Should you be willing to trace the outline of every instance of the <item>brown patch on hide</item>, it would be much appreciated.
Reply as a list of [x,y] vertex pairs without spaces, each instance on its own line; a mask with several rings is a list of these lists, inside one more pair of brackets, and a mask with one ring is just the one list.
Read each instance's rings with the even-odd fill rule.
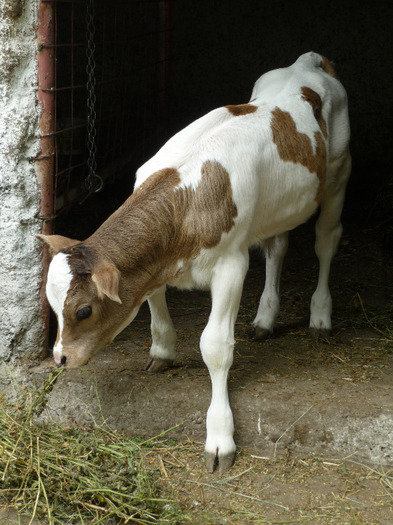
[[73,302],[73,298],[81,295],[85,295],[89,296],[94,289],[95,293],[92,296],[97,297],[95,289],[91,283],[91,276],[92,274],[99,264],[100,259],[100,255],[83,243],[78,244],[62,250],[62,253],[69,255],[67,262],[68,262],[72,275],[72,279],[66,300],[66,305]]
[[320,64],[320,67],[328,74],[337,80],[339,80],[339,78],[336,71],[334,62],[330,61],[330,60],[323,56],[322,55],[322,60]]
[[258,108],[258,107],[249,103],[245,104],[235,105],[230,105],[224,106],[232,115],[237,116],[241,116],[256,112]]
[[73,297],[83,294],[90,296],[94,289],[93,297],[96,298],[102,293],[98,291],[96,286],[92,285],[92,275],[101,271],[109,265],[112,264],[110,260],[105,258],[99,252],[83,243],[62,250],[62,253],[69,255],[68,262],[72,275],[73,275],[66,302],[72,301]]
[[322,101],[318,93],[317,93],[308,87],[301,87],[302,98],[311,105],[315,119],[316,119],[321,130],[326,140],[327,137],[327,126],[325,121],[322,115]]
[[[158,171],[149,177],[114,215],[119,220],[121,215],[125,215],[127,223],[126,235],[136,236],[140,239],[139,246],[143,249],[143,241],[147,244],[154,239],[160,252],[177,253],[176,259],[183,258],[189,259],[196,255],[204,248],[212,248],[218,244],[224,232],[229,232],[234,223],[234,219],[237,215],[237,208],[233,202],[232,191],[228,172],[217,162],[207,161],[201,166],[201,179],[195,190],[191,186],[183,187],[178,187],[181,182],[180,174],[177,170],[169,168]],[[99,230],[106,230],[103,225]],[[138,245],[133,248],[138,250]]]
[[201,179],[197,187],[179,187],[181,180],[179,172],[171,168],[160,170],[151,175],[107,221],[101,226],[87,243],[99,241],[102,248],[121,271],[133,274],[133,289],[129,292],[140,302],[146,291],[147,284],[149,289],[158,287],[174,278],[178,272],[177,263],[195,258],[202,249],[209,249],[219,244],[223,233],[228,233],[234,225],[237,209],[233,201],[232,191],[229,175],[222,165],[213,161],[206,161],[201,168]]
[[159,232],[160,251],[176,254],[176,259],[189,259],[195,257],[203,248],[212,248],[218,244],[224,232],[229,232],[234,223],[234,219],[237,215],[237,210],[232,197],[232,190],[228,173],[218,162],[208,161],[201,166],[201,180],[195,190],[191,186],[183,187],[177,187],[181,181],[179,171],[172,169],[167,169],[154,173],[134,194],[135,198],[130,197],[132,203],[138,216],[146,206],[149,211],[150,220],[146,217],[148,223],[147,227],[151,237],[152,232]]
[[[176,210],[175,219],[179,221],[176,226],[181,236],[179,246],[183,258],[189,258],[196,255],[195,250],[199,251],[205,248],[212,248],[218,244],[223,233],[228,233],[234,224],[234,219],[237,215],[237,209],[233,201],[229,175],[219,162],[207,161],[201,166],[201,180],[196,190],[188,187],[175,190]],[[185,253],[191,250],[192,253]]]
[[272,112],[271,128],[273,135],[273,140],[277,147],[280,158],[284,161],[289,162],[298,163],[306,167],[311,173],[315,173],[319,180],[319,187],[315,199],[320,204],[326,173],[326,147],[322,137],[322,134],[318,131],[314,133],[316,144],[316,151],[314,152],[311,140],[306,134],[298,132],[295,122],[289,112],[283,111],[277,107]]
[[84,242],[67,248],[60,251],[70,256],[68,259],[68,263],[74,277],[81,277],[92,274],[92,269],[97,257],[93,250],[85,245]]

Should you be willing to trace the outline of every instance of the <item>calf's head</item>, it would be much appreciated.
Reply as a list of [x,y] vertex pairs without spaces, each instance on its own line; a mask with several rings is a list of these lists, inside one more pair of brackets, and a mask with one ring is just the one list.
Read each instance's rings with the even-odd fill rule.
[[44,244],[48,245],[53,258],[49,267],[46,289],[47,298],[57,317],[58,325],[57,336],[53,351],[55,363],[76,366],[85,365],[96,351],[109,344],[113,339],[136,315],[138,308],[123,303],[119,295],[121,277],[120,272],[112,261],[104,255],[78,241],[55,235],[47,236],[38,234],[37,238]]

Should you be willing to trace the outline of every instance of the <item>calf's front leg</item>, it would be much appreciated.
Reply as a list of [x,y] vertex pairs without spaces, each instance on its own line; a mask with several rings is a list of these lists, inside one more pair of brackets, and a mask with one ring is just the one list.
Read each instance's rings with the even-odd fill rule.
[[208,368],[212,384],[212,398],[206,419],[207,435],[205,449],[206,468],[212,473],[217,464],[220,472],[229,468],[233,463],[236,447],[233,438],[234,427],[232,411],[229,403],[227,381],[228,373],[233,361],[234,335],[234,327],[239,307],[243,284],[248,266],[248,251],[221,259],[214,268],[211,286],[212,302],[212,308],[207,325],[202,334],[200,343],[203,359]]
[[156,291],[148,300],[151,316],[151,324],[152,344],[150,350],[150,359],[145,369],[152,372],[158,372],[172,366],[176,355],[175,347],[176,343],[176,332],[168,310],[165,296],[166,290],[166,285]]

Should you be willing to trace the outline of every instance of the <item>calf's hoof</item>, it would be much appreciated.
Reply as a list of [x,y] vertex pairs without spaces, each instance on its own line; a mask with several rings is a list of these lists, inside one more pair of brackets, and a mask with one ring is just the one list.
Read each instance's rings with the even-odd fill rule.
[[321,328],[309,327],[309,331],[312,338],[317,339],[328,339],[329,335],[331,334],[331,330],[323,328]]
[[258,340],[260,341],[268,339],[272,337],[273,333],[272,331],[258,326],[254,326],[254,330],[253,337],[254,340]]
[[174,362],[174,361],[169,359],[151,358],[145,368],[146,371],[151,372],[160,372],[172,367]]
[[206,468],[208,472],[213,473],[216,469],[220,473],[225,471],[229,469],[233,465],[235,456],[235,452],[220,456],[216,454],[208,452],[205,452],[205,460]]

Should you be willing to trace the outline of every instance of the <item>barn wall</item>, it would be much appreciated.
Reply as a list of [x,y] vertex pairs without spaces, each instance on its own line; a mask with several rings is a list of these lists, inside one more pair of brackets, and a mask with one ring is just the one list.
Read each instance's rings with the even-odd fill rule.
[[0,223],[0,360],[12,362],[29,355],[29,360],[41,353],[43,344],[43,334],[38,298],[41,275],[41,257],[34,234],[41,231],[41,222],[38,217],[40,204],[39,189],[33,159],[37,155],[39,147],[39,107],[37,103],[37,69],[36,60],[37,0],[2,0],[0,9]]

